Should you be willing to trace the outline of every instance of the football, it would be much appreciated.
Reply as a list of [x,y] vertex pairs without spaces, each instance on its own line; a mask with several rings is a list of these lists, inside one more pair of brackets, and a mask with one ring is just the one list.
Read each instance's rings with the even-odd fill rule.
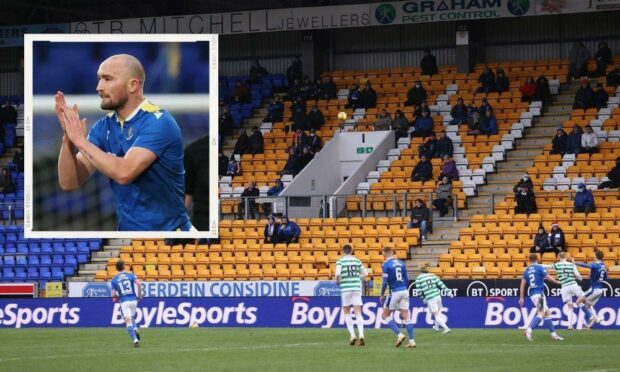
[[338,113],[338,119],[341,121],[345,121],[347,118],[347,113],[342,111]]

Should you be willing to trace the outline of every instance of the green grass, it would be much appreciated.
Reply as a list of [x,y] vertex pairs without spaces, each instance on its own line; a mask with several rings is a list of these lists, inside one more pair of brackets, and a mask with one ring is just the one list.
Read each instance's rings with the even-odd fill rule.
[[417,349],[393,348],[394,336],[390,330],[366,330],[367,347],[348,347],[348,335],[345,329],[234,329],[180,328],[144,329],[141,348],[134,349],[123,327],[104,329],[5,329],[0,331],[0,371],[107,371],[312,371],[443,371],[447,370],[470,371],[620,371],[620,331],[558,331],[566,340],[560,343],[551,341],[547,332],[541,329],[534,332],[535,342],[527,342],[519,330],[467,330],[457,329],[446,335],[436,333],[431,330],[416,331]]

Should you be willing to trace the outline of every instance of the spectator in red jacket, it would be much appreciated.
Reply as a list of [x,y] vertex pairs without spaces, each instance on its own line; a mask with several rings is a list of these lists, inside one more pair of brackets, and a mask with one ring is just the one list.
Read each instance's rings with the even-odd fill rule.
[[530,102],[534,97],[536,93],[536,90],[537,86],[535,82],[532,77],[528,77],[527,79],[520,89],[522,96],[521,101],[524,102]]

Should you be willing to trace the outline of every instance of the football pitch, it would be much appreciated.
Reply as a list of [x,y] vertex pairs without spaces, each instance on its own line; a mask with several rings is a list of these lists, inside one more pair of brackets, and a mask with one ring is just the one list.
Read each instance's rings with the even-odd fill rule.
[[395,335],[388,329],[366,329],[367,347],[349,346],[347,329],[303,329],[217,328],[151,328],[142,330],[142,345],[137,349],[132,346],[124,328],[91,329],[4,329],[0,331],[0,371],[209,371],[401,371],[420,370],[443,371],[545,371],[620,371],[620,331],[558,331],[566,340],[562,342],[551,342],[547,330],[539,329],[534,332],[535,342],[527,342],[520,330],[475,329],[456,329],[445,335],[426,329],[416,331],[417,349],[394,348]]

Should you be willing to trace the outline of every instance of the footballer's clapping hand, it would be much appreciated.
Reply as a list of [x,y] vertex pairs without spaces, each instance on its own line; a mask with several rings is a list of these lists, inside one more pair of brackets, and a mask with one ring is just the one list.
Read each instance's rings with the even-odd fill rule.
[[64,133],[66,133],[66,120],[62,109],[67,107],[64,95],[61,91],[58,91],[55,96],[55,109],[57,117],[62,128]]
[[65,106],[61,109],[64,115],[65,121],[64,120],[65,127],[65,131],[69,139],[74,145],[78,146],[82,141],[86,140],[87,136],[86,123],[86,119],[80,119],[77,105],[75,105],[70,109],[69,107]]

